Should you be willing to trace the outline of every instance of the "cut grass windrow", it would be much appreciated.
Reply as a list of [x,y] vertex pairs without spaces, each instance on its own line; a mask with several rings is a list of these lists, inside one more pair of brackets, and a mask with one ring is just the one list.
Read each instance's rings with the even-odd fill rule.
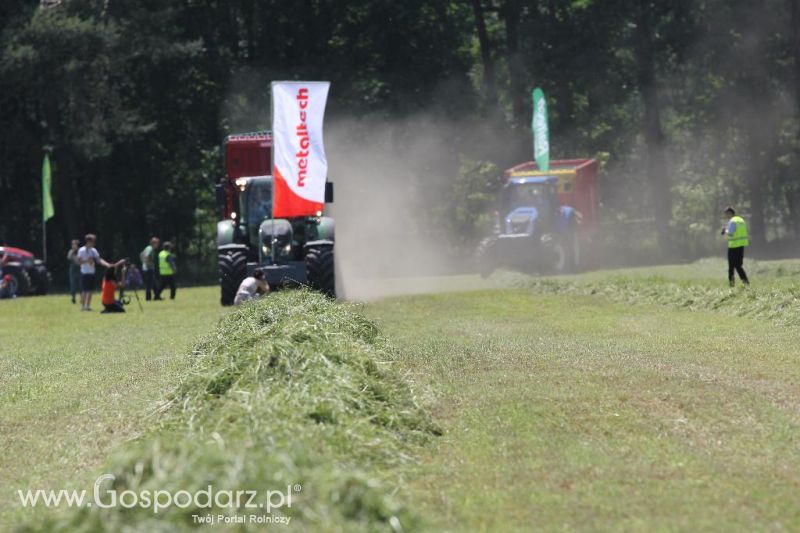
[[[680,309],[721,311],[731,315],[769,320],[781,325],[790,326],[800,325],[800,287],[793,284],[782,266],[765,263],[757,263],[753,271],[759,275],[752,287],[744,287],[740,284],[731,289],[724,281],[711,281],[705,278],[674,277],[658,273],[651,275],[632,273],[609,274],[602,277],[593,274],[582,276],[558,278],[537,278],[516,273],[502,272],[496,274],[494,280],[503,286],[525,289],[541,294],[558,294],[582,296],[599,295],[618,303],[631,304],[643,303],[664,305]],[[698,269],[704,266],[701,261]]]
[[[199,505],[174,505],[154,511],[153,505],[143,506],[141,494],[165,491],[174,496],[181,490],[193,495],[211,488],[212,497],[220,492],[255,491],[254,505],[264,505],[269,491],[291,492],[292,504],[271,509],[271,515],[291,517],[292,529],[321,530],[363,530],[413,528],[417,519],[394,494],[403,464],[408,463],[415,448],[439,431],[419,405],[404,379],[392,367],[393,355],[372,323],[358,315],[351,306],[336,304],[313,292],[291,291],[245,306],[222,319],[216,330],[194,348],[190,373],[162,404],[158,427],[110,459],[105,470],[115,477],[99,491],[107,505],[114,494],[131,491],[139,496],[139,506],[71,509],[52,515],[31,529],[75,531],[118,530],[164,531],[198,527],[196,515],[266,516],[265,508],[227,508],[227,496],[207,507],[203,496]],[[264,527],[245,522],[244,529]]]

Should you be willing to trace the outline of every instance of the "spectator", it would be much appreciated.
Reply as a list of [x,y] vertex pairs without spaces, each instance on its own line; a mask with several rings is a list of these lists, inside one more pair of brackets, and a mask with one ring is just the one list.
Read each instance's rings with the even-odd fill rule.
[[4,251],[2,256],[0,258],[0,276],[4,275],[3,274],[3,268],[6,264],[10,262],[11,257],[8,253]]
[[152,293],[157,293],[157,257],[160,245],[160,239],[154,236],[150,240],[150,244],[143,249],[140,255],[145,288],[145,292],[146,300],[150,302]]
[[102,258],[95,247],[97,237],[93,234],[87,234],[85,237],[85,245],[78,250],[77,254],[80,266],[81,276],[81,311],[91,311],[91,302],[92,296],[95,286],[96,264],[98,263],[107,268],[115,267],[124,263],[124,259],[113,264],[109,263]]
[[125,312],[123,304],[121,300],[116,298],[116,292],[118,285],[115,268],[108,268],[105,273],[102,286],[101,299],[104,309],[101,313],[123,313]]
[[7,274],[0,278],[0,299],[14,298],[16,296],[15,291],[14,281],[11,275]]
[[158,268],[160,281],[155,296],[155,300],[161,300],[161,293],[166,286],[170,286],[170,299],[174,301],[176,294],[176,286],[175,275],[177,272],[177,268],[174,254],[171,253],[172,245],[169,241],[163,242],[163,248],[158,255]]
[[67,254],[68,270],[68,278],[72,303],[76,304],[76,296],[79,291],[80,293],[80,263],[78,259],[77,254],[80,245],[78,239],[73,239],[71,242],[71,247]]
[[270,288],[267,282],[264,278],[264,272],[259,270],[255,272],[252,276],[247,277],[243,280],[238,289],[234,301],[234,305],[239,305],[246,301],[256,299],[265,294],[269,293]]

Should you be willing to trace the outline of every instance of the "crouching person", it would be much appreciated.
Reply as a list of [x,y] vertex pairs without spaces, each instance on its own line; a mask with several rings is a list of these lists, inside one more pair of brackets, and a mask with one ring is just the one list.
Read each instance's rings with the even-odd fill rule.
[[0,299],[7,299],[16,297],[15,290],[15,284],[13,283],[13,279],[9,273],[0,277]]
[[102,298],[101,302],[105,309],[100,313],[125,313],[124,307],[122,302],[116,298],[116,292],[119,285],[117,280],[116,273],[114,268],[108,268],[105,273],[102,285]]
[[234,301],[234,305],[239,305],[246,301],[256,299],[265,294],[269,293],[270,288],[264,277],[263,271],[256,271],[253,275],[248,277],[243,280],[238,289]]

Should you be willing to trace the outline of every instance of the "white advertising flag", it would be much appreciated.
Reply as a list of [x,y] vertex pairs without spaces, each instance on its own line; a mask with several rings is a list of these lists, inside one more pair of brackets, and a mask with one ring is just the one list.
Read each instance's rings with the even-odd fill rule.
[[279,218],[312,216],[323,210],[327,175],[327,162],[323,141],[323,119],[330,82],[272,82],[272,116],[274,193],[273,216]]

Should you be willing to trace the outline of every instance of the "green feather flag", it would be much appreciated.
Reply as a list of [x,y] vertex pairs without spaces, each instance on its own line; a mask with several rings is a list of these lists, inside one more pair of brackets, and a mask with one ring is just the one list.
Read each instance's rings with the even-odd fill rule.
[[536,88],[533,92],[533,112],[532,127],[534,146],[534,157],[540,170],[545,171],[549,170],[549,134],[547,108],[545,96],[541,88]]
[[49,157],[46,153],[43,160],[42,176],[42,199],[43,203],[42,220],[45,222],[54,216],[54,209],[51,194],[51,169]]

